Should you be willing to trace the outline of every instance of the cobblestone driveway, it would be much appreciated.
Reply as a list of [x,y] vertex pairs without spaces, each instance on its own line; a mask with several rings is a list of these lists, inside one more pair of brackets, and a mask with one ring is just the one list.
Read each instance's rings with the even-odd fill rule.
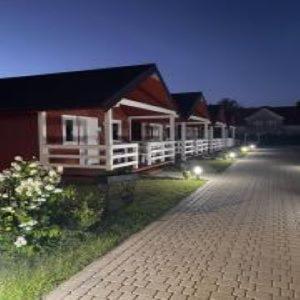
[[222,176],[210,182],[203,188],[163,217],[129,239],[116,249],[92,264],[55,290],[47,299],[178,299],[272,299],[300,299],[300,148],[281,150],[260,150],[237,163]]

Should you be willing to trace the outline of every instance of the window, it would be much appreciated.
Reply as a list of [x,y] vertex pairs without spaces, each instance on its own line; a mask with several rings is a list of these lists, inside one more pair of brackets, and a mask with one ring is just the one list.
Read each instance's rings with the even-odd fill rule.
[[66,125],[66,139],[64,139],[68,142],[72,142],[75,141],[74,132],[74,120],[66,120],[65,127]]
[[143,123],[142,126],[142,135],[143,139],[148,140],[162,140],[163,138],[163,126],[160,124],[151,123],[149,124]]
[[119,138],[119,127],[117,123],[116,123],[114,124],[113,125],[113,140],[118,140]]
[[112,126],[113,141],[114,140],[120,140],[121,138],[122,129],[121,126],[121,120],[114,120]]
[[181,131],[182,129],[180,124],[176,125],[176,138],[177,140],[181,140]]
[[63,126],[63,143],[66,144],[76,144],[78,141],[78,129],[76,116],[62,116]]
[[149,132],[150,130],[149,134],[151,140],[152,139],[158,140],[162,139],[162,125],[158,124],[150,124],[149,127]]
[[92,145],[100,143],[99,141],[99,137],[98,118],[94,117],[79,116],[63,115],[62,118],[62,134],[63,144],[67,144],[74,145],[78,144],[83,145],[90,144]]
[[170,138],[170,127],[168,124],[165,128],[164,133],[164,139],[169,140]]

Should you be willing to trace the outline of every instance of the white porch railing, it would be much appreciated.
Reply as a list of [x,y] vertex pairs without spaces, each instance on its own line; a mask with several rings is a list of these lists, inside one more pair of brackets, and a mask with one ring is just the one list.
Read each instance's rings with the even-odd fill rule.
[[187,140],[183,141],[177,141],[175,142],[176,148],[176,154],[180,154],[182,159],[185,160],[187,159],[187,157],[195,155],[195,149],[196,151],[195,145],[195,141],[193,140]]
[[141,142],[140,145],[140,159],[142,164],[151,165],[156,163],[163,162],[174,161],[175,159],[175,142],[173,141],[164,141],[160,142]]
[[133,166],[134,168],[138,168],[138,157],[139,151],[138,153],[139,145],[136,143],[128,143],[126,144],[118,144],[112,145],[111,151],[112,159],[112,165],[111,169],[115,169],[117,168]]
[[113,170],[113,169],[130,166],[138,167],[138,144],[134,143],[130,143],[126,144],[114,144],[109,147],[104,145],[64,145],[50,144],[44,145],[41,159],[43,163],[55,166],[62,166],[65,168],[78,168],[101,169]]
[[209,148],[209,140],[207,139],[199,139],[195,140],[195,151],[196,155],[200,155],[204,153],[208,152]]
[[225,146],[225,139],[221,138],[215,138],[210,140],[210,151],[212,152],[219,151],[225,148],[226,144]]
[[235,140],[232,138],[227,138],[226,143],[226,147],[231,147],[235,146]]
[[191,156],[200,155],[209,151],[209,140],[207,139],[197,139],[197,140],[177,141],[176,144],[176,154],[180,154],[182,159],[184,160],[188,157]]

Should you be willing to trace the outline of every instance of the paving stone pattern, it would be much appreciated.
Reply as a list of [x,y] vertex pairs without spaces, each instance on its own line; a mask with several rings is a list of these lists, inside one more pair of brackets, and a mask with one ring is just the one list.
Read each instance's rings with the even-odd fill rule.
[[181,202],[177,207],[139,233],[134,235],[114,250],[107,254],[61,285],[45,298],[48,300],[69,299],[105,299],[136,300],[159,299],[184,300],[209,299],[213,300],[250,299],[268,299],[273,300],[300,299],[300,148],[258,150],[235,164],[223,175],[215,178],[194,194]]

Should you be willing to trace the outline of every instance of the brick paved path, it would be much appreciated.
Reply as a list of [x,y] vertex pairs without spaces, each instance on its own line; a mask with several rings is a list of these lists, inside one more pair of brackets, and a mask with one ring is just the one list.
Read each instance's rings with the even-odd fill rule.
[[191,197],[185,200],[168,214],[128,240],[111,252],[92,264],[55,290],[47,299],[184,299],[197,299],[300,299],[300,148],[280,150],[260,150],[237,163],[219,178],[212,181]]

